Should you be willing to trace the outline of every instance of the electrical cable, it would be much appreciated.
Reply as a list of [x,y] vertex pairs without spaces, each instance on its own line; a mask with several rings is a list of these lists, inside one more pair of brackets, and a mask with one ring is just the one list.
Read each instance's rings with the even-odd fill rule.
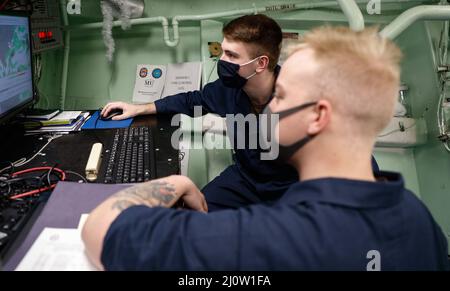
[[48,172],[46,176],[47,177],[47,181],[49,186],[51,185],[50,176],[51,173],[56,166],[56,163]]
[[80,174],[76,172],[68,170],[65,170],[66,175],[67,174],[71,174],[77,176],[82,179],[84,183],[88,183],[87,179]]
[[[56,134],[49,137],[46,144],[37,152],[30,158],[29,159],[23,158],[20,159],[14,162],[12,166],[16,167],[20,167],[25,165],[32,161],[36,156],[40,155],[43,150],[54,140],[62,136],[63,135],[61,135]],[[11,168],[11,166],[9,166],[0,170],[0,174],[6,170]]]
[[4,10],[3,9],[8,3],[9,2],[11,1],[9,0],[5,0],[1,6],[0,5],[0,10]]
[[417,125],[416,124],[415,121],[413,124],[408,127],[401,129],[403,128],[396,129],[384,134],[380,135],[377,136],[379,137],[384,137],[392,134],[398,132],[404,132],[409,129]]
[[56,184],[50,186],[48,186],[34,190],[18,194],[11,197],[9,198],[12,200],[14,200],[37,194],[44,192],[48,190],[50,190],[56,187]]
[[14,168],[14,163],[10,161],[6,161],[3,163],[9,163],[10,165],[9,167],[3,168],[4,169],[0,170],[0,174],[4,171],[8,169],[10,169],[10,174],[9,172],[10,176],[13,172]]
[[209,83],[211,77],[216,67],[218,62],[218,58],[214,58],[214,64],[210,71],[208,75],[207,80],[205,83]]
[[[60,174],[60,181],[64,181],[66,179],[66,175],[64,171],[58,168],[54,167],[34,167],[36,168],[32,168],[16,172],[11,175],[11,178],[15,178],[20,175],[28,173],[30,173],[38,171],[50,171],[50,172],[54,171]],[[13,196],[9,198],[13,200],[18,199],[25,197],[34,195],[55,188],[57,184],[57,182],[54,183],[44,187],[40,187],[37,189],[18,194],[15,195]]]
[[6,195],[9,195],[10,194],[12,189],[11,188],[10,182],[9,184],[7,181],[0,181],[0,188],[7,186],[8,187],[8,191],[7,191]]

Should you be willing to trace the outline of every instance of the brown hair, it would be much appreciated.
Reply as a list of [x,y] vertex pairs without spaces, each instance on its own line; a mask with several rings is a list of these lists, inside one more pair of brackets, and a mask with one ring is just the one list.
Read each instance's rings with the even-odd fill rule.
[[267,55],[269,58],[269,63],[268,67],[270,71],[273,71],[277,64],[279,58],[282,38],[282,32],[280,27],[275,20],[267,16],[260,14],[255,15],[246,15],[235,19],[228,23],[223,29],[223,35],[227,38],[234,41],[240,41],[252,45],[251,53],[253,58],[263,55]]

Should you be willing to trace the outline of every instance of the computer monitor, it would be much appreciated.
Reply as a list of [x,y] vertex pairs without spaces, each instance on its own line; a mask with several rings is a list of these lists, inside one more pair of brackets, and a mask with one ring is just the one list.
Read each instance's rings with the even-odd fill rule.
[[8,14],[4,12],[0,12],[0,125],[5,123],[6,121],[32,104],[34,100],[33,74],[31,48],[30,21],[28,16],[17,14]]

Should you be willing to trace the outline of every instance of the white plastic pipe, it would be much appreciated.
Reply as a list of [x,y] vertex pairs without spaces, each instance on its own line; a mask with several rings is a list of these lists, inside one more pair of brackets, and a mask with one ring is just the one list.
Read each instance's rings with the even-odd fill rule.
[[[168,24],[168,19],[162,16],[158,16],[156,17],[132,19],[130,21],[131,26],[132,25],[138,25],[155,23]],[[95,29],[102,28],[103,26],[103,22],[95,22],[97,23],[92,23],[77,25],[72,25],[65,28],[68,30],[72,30],[91,29]],[[122,22],[119,20],[113,22],[113,27],[121,26]]]
[[[364,28],[364,20],[361,12],[357,5],[358,4],[367,4],[367,0],[334,0],[312,3],[294,3],[268,6],[257,8],[257,7],[245,9],[222,12],[199,15],[174,16],[172,20],[173,34],[173,40],[170,39],[169,28],[169,23],[166,17],[160,16],[148,18],[133,19],[129,22],[133,25],[138,25],[156,23],[161,23],[163,30],[163,38],[167,46],[172,47],[176,46],[179,41],[179,22],[189,20],[201,20],[212,19],[237,15],[254,14],[266,12],[297,10],[302,10],[337,6],[339,4],[349,21],[350,27],[357,30]],[[93,23],[70,26],[65,26],[65,30],[93,29],[102,28],[103,24],[102,22]],[[383,0],[383,3],[397,3],[422,2],[418,0]],[[122,25],[120,21],[113,22],[113,27]],[[61,1],[65,7],[64,0]]]
[[400,15],[383,29],[380,33],[383,37],[386,37],[392,39],[396,38],[399,35],[407,28],[417,20],[450,20],[450,6],[434,5],[420,5],[407,10]]
[[[278,5],[267,6],[258,8],[257,7],[245,9],[236,10],[214,13],[199,15],[174,16],[172,20],[173,33],[174,35],[173,40],[166,40],[165,38],[166,45],[173,47],[177,45],[179,41],[179,21],[196,21],[226,17],[238,15],[255,14],[266,12],[283,11],[289,11],[307,9],[319,8],[324,7],[335,6],[337,1],[324,1],[326,2],[310,3],[302,3],[298,4],[294,3],[290,4]],[[354,0],[344,0],[347,1],[354,2]]]
[[350,28],[356,31],[358,31],[363,30],[365,26],[364,23],[364,18],[362,13],[357,4],[356,4],[354,0],[337,0],[344,14],[347,18],[348,19]]
[[[184,21],[197,21],[239,15],[263,13],[264,12],[288,11],[310,9],[337,6],[338,2],[334,0],[314,3],[297,3],[288,4],[267,6],[258,8],[257,7],[245,9],[236,10],[214,13],[199,15],[174,16],[172,20],[173,36],[173,40],[170,39],[169,28],[169,23],[166,17],[161,16],[148,18],[133,19],[130,21],[131,25],[138,25],[154,23],[161,23],[163,30],[163,37],[166,45],[170,47],[174,47],[178,45],[179,41],[179,22]],[[361,20],[359,15],[353,15],[358,13],[362,15],[354,0],[340,0],[345,4],[341,4],[341,7],[345,7],[346,10],[345,15],[352,18],[349,22],[356,27],[360,27]],[[101,21],[96,23],[91,23],[64,27],[68,30],[93,29],[102,28],[103,24]],[[121,26],[121,21],[114,21],[113,26]],[[358,11],[354,10],[356,6]]]

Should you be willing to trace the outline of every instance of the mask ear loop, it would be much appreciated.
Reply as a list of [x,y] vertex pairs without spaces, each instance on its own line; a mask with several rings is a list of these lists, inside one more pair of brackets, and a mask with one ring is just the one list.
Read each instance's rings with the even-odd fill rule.
[[256,75],[257,74],[256,70],[254,73],[249,76],[246,77],[247,80]]
[[303,109],[317,104],[317,101],[311,101],[306,103],[305,103],[295,107],[278,112],[274,112],[274,114],[278,114],[279,118],[281,119],[286,117]]
[[[240,67],[245,66],[255,61],[256,60],[261,58],[263,56],[259,56],[245,63],[240,65]],[[254,73],[244,78],[246,79],[247,79],[247,80],[251,78],[257,74],[256,70]]]
[[249,64],[262,57],[263,56],[259,56],[243,64],[240,64],[241,68],[243,66],[245,66]]
[[[279,152],[279,157],[283,160],[287,160],[291,156],[299,149],[316,136],[314,135],[309,135],[309,134],[304,137],[290,145],[283,145],[278,142]],[[312,101],[305,103],[295,107],[277,112],[272,112],[269,116],[273,114],[278,115],[278,123],[282,119],[297,112],[306,108],[317,104],[317,101]],[[268,132],[269,138],[271,141],[272,137],[272,132]],[[264,111],[267,115],[267,111],[270,111],[267,106]],[[266,152],[270,152],[271,148],[267,150],[263,150]],[[271,124],[271,121],[269,119],[268,124]]]

